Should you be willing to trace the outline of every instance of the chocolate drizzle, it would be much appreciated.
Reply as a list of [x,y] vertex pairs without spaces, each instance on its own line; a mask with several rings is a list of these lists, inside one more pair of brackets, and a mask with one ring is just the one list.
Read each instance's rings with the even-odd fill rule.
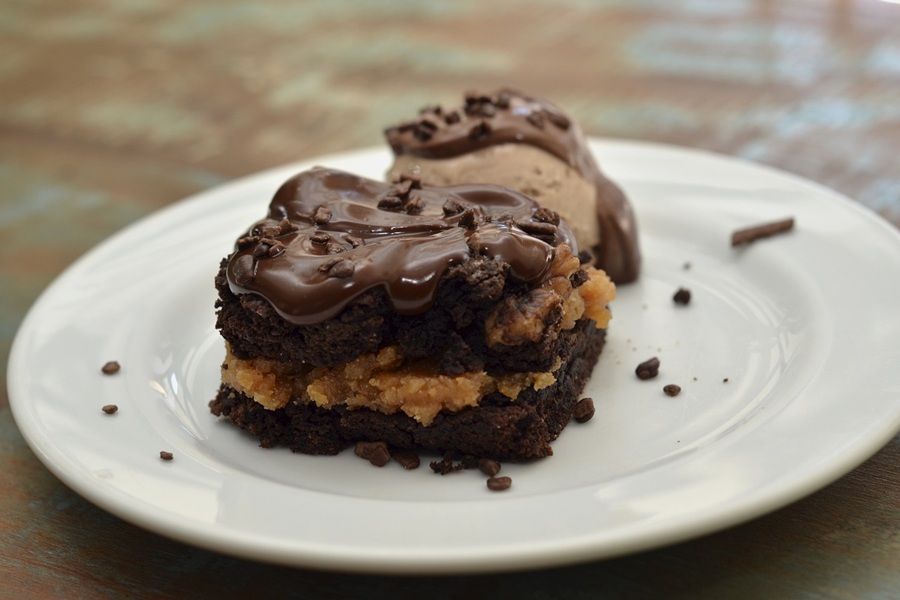
[[423,186],[414,178],[394,184],[386,184],[336,170],[316,168],[297,175],[282,185],[270,203],[268,216],[238,240],[225,272],[232,292],[261,294],[289,323],[316,324],[335,316],[356,296],[381,285],[393,309],[400,314],[416,314],[426,311],[432,304],[439,281],[446,269],[476,254],[508,263],[510,279],[536,285],[547,277],[555,246],[566,242],[577,252],[571,231],[527,197],[510,189],[489,185],[467,185],[442,188]]
[[507,89],[502,89],[492,94],[467,93],[461,109],[448,111],[439,106],[426,107],[415,120],[387,129],[385,135],[395,155],[410,155],[428,159],[442,159],[460,156],[486,147],[503,144],[526,144],[542,149],[566,163],[596,188],[596,209],[601,241],[593,250],[597,256],[597,263],[618,283],[627,283],[639,277],[640,257],[635,219],[630,204],[621,190],[601,173],[579,129],[562,110],[550,103]]

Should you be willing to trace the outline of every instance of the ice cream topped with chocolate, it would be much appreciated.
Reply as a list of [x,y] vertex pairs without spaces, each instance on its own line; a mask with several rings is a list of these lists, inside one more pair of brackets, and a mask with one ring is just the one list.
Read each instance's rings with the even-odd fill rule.
[[601,173],[577,124],[554,104],[503,88],[492,94],[466,94],[462,107],[450,110],[437,106],[424,108],[416,119],[387,129],[386,136],[396,158],[387,176],[392,180],[411,175],[431,185],[457,185],[467,183],[489,183],[511,187],[537,200],[541,205],[558,212],[571,225],[580,247],[594,252],[597,264],[617,283],[627,283],[637,278],[641,265],[634,214],[623,192]]

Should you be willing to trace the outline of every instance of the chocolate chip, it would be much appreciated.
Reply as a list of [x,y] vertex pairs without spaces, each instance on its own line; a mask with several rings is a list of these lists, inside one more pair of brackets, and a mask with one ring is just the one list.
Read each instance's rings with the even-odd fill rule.
[[586,250],[582,250],[578,252],[578,257],[580,264],[588,264],[593,262],[593,257],[590,251]]
[[420,465],[420,458],[414,451],[402,449],[398,449],[391,451],[391,457],[401,465],[405,470],[412,470],[418,468]]
[[560,113],[552,111],[545,111],[546,116],[549,121],[554,125],[560,129],[564,131],[568,130],[571,125],[570,120],[565,116]]
[[445,115],[444,120],[447,125],[452,125],[460,122],[461,118],[459,112],[455,110]]
[[691,297],[691,293],[689,289],[683,288],[679,288],[676,292],[673,297],[673,301],[679,305],[686,305],[690,303]]
[[282,217],[278,224],[280,231],[280,235],[282,235],[298,230],[298,227],[293,224],[287,217]]
[[664,386],[663,390],[665,394],[671,397],[677,396],[681,391],[681,387],[675,384],[669,384]]
[[477,461],[478,469],[483,473],[489,476],[494,476],[501,470],[501,465],[498,461],[491,459],[482,458]]
[[466,209],[466,205],[457,200],[452,197],[444,202],[442,208],[444,215],[449,216],[455,215],[461,213]]
[[549,243],[553,243],[557,231],[557,227],[551,223],[530,221],[526,220],[521,220],[516,222],[516,225],[523,231],[531,235]]
[[329,277],[342,278],[347,278],[353,275],[356,267],[352,261],[345,259],[338,259],[328,267],[327,272]]
[[560,217],[557,212],[545,207],[540,207],[535,212],[533,216],[534,220],[558,226],[560,222]]
[[586,271],[582,269],[577,269],[569,278],[570,282],[573,288],[577,288],[584,284],[584,283],[588,281],[589,277]]
[[169,461],[173,460],[174,456],[172,452],[166,451],[160,451],[159,454],[160,459],[164,460],[165,461]]
[[593,399],[588,397],[579,400],[575,405],[573,409],[573,416],[577,423],[584,423],[590,420],[595,415],[595,409]]
[[420,124],[413,129],[413,134],[416,138],[418,140],[422,142],[426,142],[430,140],[433,135],[432,132],[427,129],[420,126]]
[[258,243],[261,238],[257,235],[255,236],[246,236],[242,237],[237,240],[237,246],[239,250],[243,250]]
[[109,415],[116,413],[118,409],[118,406],[114,404],[108,404],[103,406],[101,410],[105,413]]
[[469,132],[468,137],[474,141],[483,141],[491,134],[491,127],[487,122],[482,120],[476,125],[471,128]]
[[255,246],[252,252],[252,256],[255,258],[260,258],[268,255],[268,252],[270,247],[267,243],[261,242]]
[[256,262],[251,255],[244,254],[240,256],[233,262],[232,269],[235,282],[239,285],[244,285],[253,280],[255,276]]
[[543,129],[545,125],[545,118],[541,113],[537,112],[530,112],[526,118],[526,121],[535,127],[539,129]]
[[267,257],[275,257],[281,254],[285,251],[285,246],[280,242],[276,242],[268,248]]
[[487,487],[492,491],[504,491],[510,488],[512,484],[512,481],[510,477],[502,476],[504,477],[498,477],[492,476],[487,479]]
[[382,467],[388,463],[391,457],[386,444],[384,441],[370,442],[361,441],[356,444],[354,451],[357,456],[367,460],[374,466]]
[[660,363],[659,359],[656,356],[639,364],[636,369],[636,373],[639,379],[645,380],[655,378],[658,374]]
[[425,208],[425,203],[420,196],[412,196],[409,200],[404,206],[404,210],[409,214],[419,214]]
[[110,375],[117,373],[121,369],[120,364],[116,361],[108,361],[101,367],[101,371],[103,374]]
[[477,224],[477,218],[474,209],[470,208],[466,208],[463,212],[458,222],[458,225],[467,229],[472,229],[476,228]]
[[377,208],[384,210],[399,210],[403,204],[403,199],[397,196],[389,195],[380,199],[377,204]]
[[329,222],[332,216],[332,210],[326,206],[319,206],[316,210],[315,214],[313,218],[314,222],[318,225],[322,225]]
[[508,91],[505,90],[498,93],[492,100],[492,101],[498,108],[505,109],[509,108],[510,102],[512,98],[512,94]]

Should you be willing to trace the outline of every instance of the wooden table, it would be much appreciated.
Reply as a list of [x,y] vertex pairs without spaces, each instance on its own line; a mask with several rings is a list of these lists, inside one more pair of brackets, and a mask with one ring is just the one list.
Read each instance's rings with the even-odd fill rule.
[[[429,103],[456,101],[461,91],[508,84],[554,100],[573,114],[589,134],[672,143],[711,150],[770,164],[832,187],[900,225],[900,5],[884,1],[768,0],[623,3],[549,0],[473,2],[297,2],[49,0],[0,3],[0,356],[5,364],[16,327],[40,291],[76,257],[126,224],[185,196],[260,169],[326,153],[382,144],[381,129]],[[0,597],[247,597],[255,593],[331,598],[508,596],[521,598],[670,597],[893,598],[900,596],[900,437],[842,479],[785,509],[719,533],[658,550],[590,564],[510,575],[410,578],[327,573],[258,564],[182,545],[124,523],[74,494],[44,468],[25,444],[8,410],[4,370],[0,401]]]

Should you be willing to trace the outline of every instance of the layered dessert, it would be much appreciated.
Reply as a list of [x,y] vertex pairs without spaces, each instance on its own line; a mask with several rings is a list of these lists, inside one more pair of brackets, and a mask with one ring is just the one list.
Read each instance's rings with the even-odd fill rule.
[[257,437],[264,447],[281,445],[306,454],[334,454],[357,442],[382,442],[391,448],[505,460],[525,460],[550,456],[552,443],[572,417],[573,407],[603,347],[615,286],[604,272],[580,261],[576,237],[559,214],[514,189],[484,184],[439,187],[424,185],[414,178],[400,177],[396,183],[378,182],[333,169],[315,168],[292,177],[277,190],[266,215],[237,240],[233,253],[222,261],[217,278],[217,326],[227,345],[220,388],[209,408]]
[[491,94],[466,94],[462,107],[451,109],[436,106],[424,108],[415,119],[387,129],[385,134],[396,158],[388,173],[389,181],[411,175],[430,185],[453,185],[469,183],[490,183],[511,187],[535,199],[542,205],[559,213],[572,227],[580,247],[593,253],[595,265],[604,270],[619,284],[635,281],[641,268],[635,218],[630,204],[621,189],[601,172],[577,124],[556,105],[507,89],[503,89]]

